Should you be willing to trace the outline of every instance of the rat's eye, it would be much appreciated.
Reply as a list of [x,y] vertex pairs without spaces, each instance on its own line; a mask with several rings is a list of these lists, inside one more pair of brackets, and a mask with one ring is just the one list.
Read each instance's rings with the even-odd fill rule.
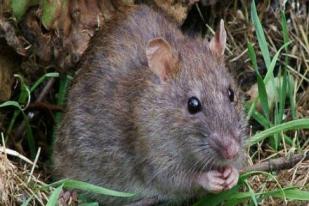
[[190,97],[188,101],[188,111],[192,114],[194,114],[200,111],[201,111],[202,107],[200,102],[198,98],[194,96],[192,97]]
[[229,86],[228,91],[229,100],[232,102],[234,102],[234,92]]

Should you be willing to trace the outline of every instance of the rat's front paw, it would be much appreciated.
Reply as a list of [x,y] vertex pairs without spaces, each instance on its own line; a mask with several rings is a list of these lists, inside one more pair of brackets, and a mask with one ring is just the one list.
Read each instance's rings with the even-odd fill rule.
[[215,170],[211,170],[213,171],[210,171],[203,173],[197,177],[197,183],[203,187],[206,191],[213,193],[217,193],[223,191],[225,187],[225,180],[221,172]]
[[229,166],[230,167],[226,167],[223,172],[223,177],[225,180],[225,185],[224,185],[226,190],[230,189],[237,184],[239,177],[239,173],[237,169],[235,167]]
[[222,191],[230,189],[237,184],[239,176],[239,173],[237,169],[231,166],[227,166],[223,171],[212,170],[201,174],[196,179],[198,184],[202,186],[205,190],[209,192],[214,193],[222,192]]

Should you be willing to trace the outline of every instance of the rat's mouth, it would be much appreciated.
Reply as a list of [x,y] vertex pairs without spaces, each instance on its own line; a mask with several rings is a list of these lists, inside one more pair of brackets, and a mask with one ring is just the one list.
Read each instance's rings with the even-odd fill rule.
[[200,172],[205,172],[211,170],[222,170],[228,166],[233,165],[235,162],[235,160],[229,160],[225,159],[219,154],[214,150],[211,148],[207,148],[208,151],[201,152],[197,153],[195,157],[197,161],[194,163],[193,164],[195,168],[194,169]]
[[214,163],[206,165],[201,165],[201,167],[197,168],[194,169],[198,172],[206,172],[212,170],[222,171],[226,168],[235,164],[231,163],[233,162],[227,161],[218,160],[214,162]]
[[215,167],[215,168],[220,169],[225,168],[227,166],[232,165],[234,161],[227,160],[223,159],[220,158],[217,162],[216,160]]
[[[193,160],[190,164],[194,165],[194,169],[200,171],[206,171],[212,169],[220,170],[225,168],[229,166],[237,164],[239,158],[239,154],[235,155],[234,157],[229,159],[225,157],[224,152],[223,150],[230,146],[228,146],[225,148],[218,145],[220,144],[210,141],[210,137],[199,133],[198,138],[198,142],[196,142],[195,146],[192,150]],[[193,135],[196,137],[198,136]]]

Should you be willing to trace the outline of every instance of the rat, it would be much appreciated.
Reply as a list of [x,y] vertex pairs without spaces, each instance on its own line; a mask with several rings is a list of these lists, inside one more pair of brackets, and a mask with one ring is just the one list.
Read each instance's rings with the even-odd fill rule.
[[182,33],[175,22],[158,9],[142,5],[131,7],[105,24],[92,40],[92,43],[82,58],[78,72],[70,89],[65,113],[58,130],[53,155],[54,169],[57,177],[76,179],[118,191],[134,193],[134,198],[123,198],[90,194],[88,195],[104,205],[153,205],[153,200],[160,202],[178,203],[203,194],[225,191],[236,185],[239,177],[239,170],[244,161],[244,142],[246,135],[246,122],[243,110],[242,96],[238,86],[226,67],[224,61],[224,52],[226,45],[226,34],[223,19],[210,41],[199,37],[189,37]]

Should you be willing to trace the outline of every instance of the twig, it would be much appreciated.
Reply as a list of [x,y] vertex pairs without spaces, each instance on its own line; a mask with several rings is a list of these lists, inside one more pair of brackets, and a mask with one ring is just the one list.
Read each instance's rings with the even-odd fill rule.
[[0,154],[2,153],[13,156],[17,157],[32,165],[34,164],[33,162],[24,156],[17,152],[13,150],[0,146]]
[[63,112],[64,110],[63,111],[63,106],[61,106],[53,104],[46,102],[33,102],[35,103],[31,103],[28,107],[29,108],[39,110],[43,110],[45,109],[57,112]]
[[32,167],[28,178],[27,183],[29,183],[33,174],[35,168],[37,164],[38,159],[40,155],[41,149],[41,147],[39,147],[37,153],[36,157],[35,158],[34,163]]
[[43,100],[44,98],[48,93],[50,89],[53,85],[55,81],[55,78],[51,78],[51,80],[50,78],[45,86],[42,90],[35,102],[38,102]]
[[283,157],[274,159],[270,159],[264,162],[258,163],[254,165],[246,167],[241,170],[241,173],[243,173],[251,171],[263,171],[267,172],[283,170],[290,169],[300,162],[305,160],[309,160],[309,152],[305,152],[304,154],[299,154],[293,155],[289,157]]

